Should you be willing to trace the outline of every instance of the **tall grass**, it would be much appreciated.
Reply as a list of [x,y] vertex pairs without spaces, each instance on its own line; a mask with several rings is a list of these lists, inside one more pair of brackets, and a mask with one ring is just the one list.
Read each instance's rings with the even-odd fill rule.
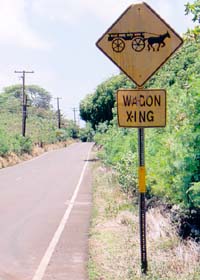
[[89,248],[90,246],[90,255],[88,267],[90,280],[137,280],[141,279],[152,280],[196,280],[200,279],[200,269],[199,265],[200,259],[200,246],[196,243],[189,240],[182,243],[176,233],[176,230],[170,222],[169,216],[163,208],[159,207],[150,209],[147,214],[147,240],[148,272],[147,276],[141,275],[140,262],[139,218],[138,213],[137,196],[134,203],[130,200],[121,191],[116,179],[115,173],[110,169],[106,168],[99,163],[96,163],[93,170],[93,203],[94,207],[90,233]]

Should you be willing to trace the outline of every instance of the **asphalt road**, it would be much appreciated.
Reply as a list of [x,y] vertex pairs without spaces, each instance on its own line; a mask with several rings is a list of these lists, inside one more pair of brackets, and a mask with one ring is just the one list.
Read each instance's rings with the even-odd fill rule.
[[64,149],[53,151],[34,159],[15,166],[0,170],[0,280],[48,280],[52,279],[61,280],[87,280],[86,268],[87,256],[87,242],[89,222],[91,206],[91,195],[90,156],[90,151],[92,147],[92,143],[75,143]]

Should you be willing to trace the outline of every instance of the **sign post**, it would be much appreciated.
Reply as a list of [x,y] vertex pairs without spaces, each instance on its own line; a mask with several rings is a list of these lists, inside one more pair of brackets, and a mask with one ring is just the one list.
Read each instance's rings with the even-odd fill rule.
[[183,43],[182,38],[147,4],[143,2],[138,4],[131,5],[113,24],[101,37],[96,44],[99,49],[129,77],[137,86],[137,90],[129,89],[118,89],[117,97],[118,125],[122,127],[138,128],[138,143],[139,165],[138,175],[139,181],[139,196],[140,236],[141,258],[141,267],[142,273],[146,274],[148,265],[147,263],[146,228],[146,209],[145,200],[146,186],[145,153],[145,141],[144,128],[151,127],[166,127],[166,94],[165,90],[159,89],[143,89],[144,85],[156,72],[176,51]]
[[146,274],[148,266],[147,259],[146,237],[146,204],[145,200],[146,186],[145,165],[145,141],[144,128],[139,128],[138,131],[138,136],[139,156],[139,170],[138,174],[139,180],[139,212],[140,232],[140,240],[141,260],[141,267],[142,273]]

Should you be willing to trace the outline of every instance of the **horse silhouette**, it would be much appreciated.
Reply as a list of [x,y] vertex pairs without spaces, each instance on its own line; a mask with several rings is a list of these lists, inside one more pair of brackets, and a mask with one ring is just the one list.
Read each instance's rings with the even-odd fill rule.
[[160,47],[164,47],[166,45],[164,41],[166,38],[170,38],[170,35],[168,31],[166,33],[161,35],[157,37],[151,37],[144,39],[147,40],[148,44],[148,50],[149,52],[152,48],[154,52],[155,50],[155,49],[154,45],[158,45],[157,47],[157,51],[159,51]]

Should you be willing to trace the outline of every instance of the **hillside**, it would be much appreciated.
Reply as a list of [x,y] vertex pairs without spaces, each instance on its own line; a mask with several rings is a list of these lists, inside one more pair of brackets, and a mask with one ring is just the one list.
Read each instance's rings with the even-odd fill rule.
[[60,141],[64,141],[75,135],[76,129],[73,123],[67,120],[61,115],[61,129],[58,129],[58,119],[57,112],[54,111],[51,105],[51,95],[41,87],[34,85],[26,86],[27,105],[26,126],[26,130],[25,137],[22,136],[22,85],[14,85],[5,88],[0,94],[0,112],[1,116],[0,121],[0,156],[6,156],[12,153],[18,155],[22,155],[25,153],[30,153],[35,145],[42,146],[46,144],[52,144]]

